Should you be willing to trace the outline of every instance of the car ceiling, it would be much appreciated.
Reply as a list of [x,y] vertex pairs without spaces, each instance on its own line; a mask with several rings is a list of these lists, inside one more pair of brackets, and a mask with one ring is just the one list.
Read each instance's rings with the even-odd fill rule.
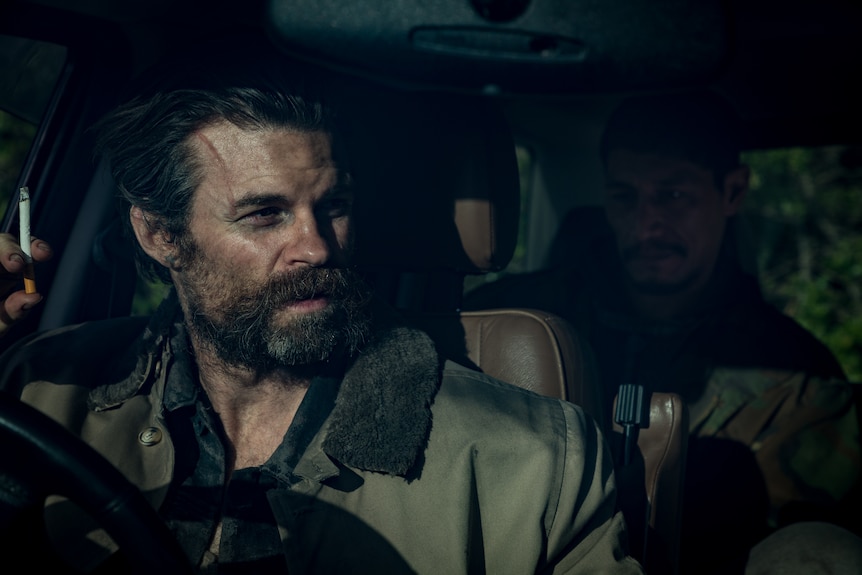
[[533,107],[539,124],[542,111],[557,113],[568,103],[635,91],[666,90],[709,84],[731,99],[750,126],[751,147],[788,143],[810,144],[859,139],[862,117],[858,109],[862,88],[855,80],[862,55],[862,4],[853,0],[452,0],[214,0],[206,3],[199,0],[13,0],[4,5],[13,20],[31,18],[33,27],[54,25],[75,36],[77,28],[95,42],[98,28],[72,25],[48,11],[57,8],[80,16],[82,24],[94,19],[110,22],[127,41],[140,66],[148,64],[170,43],[215,35],[237,24],[262,24],[275,43],[293,55],[342,71],[406,88],[485,93],[513,100],[552,101],[557,105]]

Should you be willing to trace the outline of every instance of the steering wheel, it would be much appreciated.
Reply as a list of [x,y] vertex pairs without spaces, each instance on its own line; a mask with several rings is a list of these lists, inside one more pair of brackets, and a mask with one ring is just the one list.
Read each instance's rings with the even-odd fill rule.
[[61,495],[75,502],[85,510],[103,527],[129,559],[129,564],[142,574],[191,574],[192,570],[181,548],[158,515],[136,487],[100,454],[68,430],[34,408],[7,394],[0,393],[0,442],[3,446],[3,457],[26,461],[24,476],[16,475],[16,480],[22,480],[43,498],[51,494]]

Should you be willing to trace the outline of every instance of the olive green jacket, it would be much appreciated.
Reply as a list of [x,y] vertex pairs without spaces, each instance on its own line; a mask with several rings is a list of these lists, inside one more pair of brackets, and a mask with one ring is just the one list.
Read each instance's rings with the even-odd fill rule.
[[[274,490],[268,494],[291,573],[569,573],[642,573],[641,567],[626,555],[624,523],[616,507],[613,467],[601,433],[578,406],[532,394],[439,358],[429,338],[423,333],[386,321],[377,327],[373,341],[352,364],[343,379],[333,411],[297,465],[290,490]],[[170,484],[176,453],[163,418],[161,397],[173,356],[169,327],[132,318],[84,324],[32,337],[8,351],[2,361],[2,386],[66,426],[114,463],[158,509]],[[110,554],[112,545],[68,500],[50,500],[45,513],[52,540],[64,556],[81,568],[91,568]]]

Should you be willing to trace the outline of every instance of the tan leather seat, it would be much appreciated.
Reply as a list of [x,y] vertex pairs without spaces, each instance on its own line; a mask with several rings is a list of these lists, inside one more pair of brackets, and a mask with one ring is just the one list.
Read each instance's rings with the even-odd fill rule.
[[[556,397],[581,405],[604,429],[618,461],[622,452],[623,428],[612,423],[612,414],[603,413],[591,349],[566,320],[552,314],[532,309],[509,308],[455,313],[409,314],[413,321],[430,334],[444,354],[461,364],[474,367],[494,377],[547,396]],[[682,512],[682,496],[688,434],[688,409],[678,394],[656,393],[650,397],[648,424],[637,431],[637,451],[629,465],[617,464],[618,499],[628,524],[631,553],[643,563],[650,574],[673,574],[677,572]]]
[[[670,393],[652,393],[649,404],[649,424],[638,430],[637,443],[639,455],[627,466],[617,465],[616,470],[620,505],[625,515],[629,529],[632,553],[638,557],[649,573],[677,573],[680,550],[680,534],[682,515],[682,496],[684,485],[686,454],[688,438],[688,409],[679,395]],[[622,450],[623,427],[613,422],[611,435],[617,457]]]
[[[409,98],[364,100],[350,94],[371,124],[354,130],[363,137],[354,151],[356,183],[362,188],[356,208],[358,250],[357,259],[361,270],[380,293],[432,336],[442,353],[453,360],[538,393],[571,401],[584,407],[613,439],[612,414],[604,414],[590,348],[565,320],[540,310],[504,309],[459,312],[465,275],[502,270],[512,257],[516,243],[520,205],[514,144],[501,115],[486,101]],[[650,573],[671,573],[675,571],[686,433],[685,410],[678,397],[653,396],[649,424],[639,432],[637,445],[642,465],[628,468],[621,480],[621,499],[633,516],[631,523],[649,534],[646,562]],[[632,554],[643,559],[642,548],[635,548]]]
[[[594,361],[588,344],[574,331],[566,320],[552,314],[532,309],[509,308],[453,313],[410,314],[414,322],[431,335],[444,355],[464,365],[476,368],[491,376],[543,395],[565,399],[579,405],[592,407],[600,405]],[[592,414],[604,429],[609,420],[596,408]]]

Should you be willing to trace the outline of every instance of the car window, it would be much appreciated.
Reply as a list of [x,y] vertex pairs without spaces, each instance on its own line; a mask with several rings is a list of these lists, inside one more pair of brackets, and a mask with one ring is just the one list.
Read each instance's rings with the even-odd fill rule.
[[139,276],[136,284],[135,291],[132,302],[131,315],[144,316],[151,315],[159,305],[171,287],[157,280],[148,280]]
[[36,134],[36,126],[0,109],[0,218],[4,215],[15,188],[28,151]]
[[862,146],[826,146],[764,150],[745,152],[743,159],[752,168],[751,187],[743,212],[745,228],[752,250],[747,250],[743,239],[743,261],[755,268],[766,298],[821,339],[836,355],[850,378],[857,381],[862,380],[862,273],[862,204],[858,200],[862,191]]
[[26,165],[28,155],[37,136],[39,126],[50,101],[55,86],[66,58],[66,49],[59,45],[0,34],[0,219],[6,213],[9,202],[15,195],[18,186],[26,184]]

